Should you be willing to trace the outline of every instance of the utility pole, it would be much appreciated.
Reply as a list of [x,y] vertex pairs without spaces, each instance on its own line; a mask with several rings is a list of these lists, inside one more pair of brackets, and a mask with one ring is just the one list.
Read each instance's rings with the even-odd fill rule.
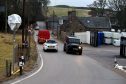
[[52,31],[54,34],[54,17],[55,13],[53,9],[53,27]]
[[6,0],[5,3],[6,4],[5,11],[5,33],[7,33],[7,18],[8,12],[7,14],[8,3],[7,5],[8,0]]
[[22,26],[22,44],[24,42],[25,34],[24,36],[25,32],[24,33],[25,29],[25,0],[23,0],[23,6],[22,17],[22,21],[23,25]]

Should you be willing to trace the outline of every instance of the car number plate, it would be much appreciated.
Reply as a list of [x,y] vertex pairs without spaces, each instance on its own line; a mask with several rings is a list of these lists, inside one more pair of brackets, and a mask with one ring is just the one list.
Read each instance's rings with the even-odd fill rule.
[[55,46],[49,46],[49,48],[53,48]]
[[73,48],[73,50],[79,50],[77,48]]

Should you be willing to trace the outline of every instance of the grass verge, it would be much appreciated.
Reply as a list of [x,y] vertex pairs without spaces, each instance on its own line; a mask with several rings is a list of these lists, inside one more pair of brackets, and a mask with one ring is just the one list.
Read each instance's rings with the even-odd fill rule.
[[[57,16],[68,16],[68,11],[72,11],[73,9],[73,8],[67,8],[53,7],[49,7],[48,16],[53,15],[53,10]],[[88,17],[90,15],[88,14],[90,10],[83,9],[74,9],[75,10],[76,10],[77,16],[82,17]],[[62,11],[61,12],[61,10],[62,10]]]
[[[19,73],[17,73],[14,75],[10,77],[6,77],[6,60],[12,60],[13,50],[13,42],[12,38],[13,40],[13,35],[11,34],[0,33],[0,83],[2,83],[2,82],[10,79],[14,79],[15,77],[19,76]],[[24,72],[28,72],[32,70],[33,69],[37,59],[38,54],[37,56],[37,53],[36,46],[35,42],[33,38],[31,38],[31,51],[30,49],[31,53],[30,51],[30,57],[29,61],[27,61],[24,67]],[[20,44],[21,42],[21,37],[22,39],[21,34],[16,34],[16,43]],[[17,62],[15,65],[16,69],[18,69]]]

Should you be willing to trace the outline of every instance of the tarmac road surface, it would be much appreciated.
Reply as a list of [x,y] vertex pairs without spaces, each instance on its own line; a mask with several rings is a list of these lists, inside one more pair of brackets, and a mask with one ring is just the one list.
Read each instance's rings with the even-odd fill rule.
[[126,84],[126,79],[124,78],[120,75],[113,71],[102,66],[100,63],[93,59],[85,55],[84,51],[82,55],[65,54],[67,53],[63,52],[63,44],[60,42],[58,42],[58,52],[44,52],[42,49],[42,45],[39,45],[38,43],[38,50],[40,58],[40,59],[38,60],[43,62],[39,62],[41,67],[37,73],[31,76],[26,78],[27,79],[22,79],[26,77],[24,77],[21,79],[16,80],[10,83],[13,84]]

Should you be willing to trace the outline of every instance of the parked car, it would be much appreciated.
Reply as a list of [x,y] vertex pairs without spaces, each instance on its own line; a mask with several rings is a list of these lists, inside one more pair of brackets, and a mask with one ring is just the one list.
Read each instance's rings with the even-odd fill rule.
[[67,36],[64,42],[64,51],[67,53],[75,53],[81,55],[82,53],[83,48],[82,47],[80,41],[81,40],[73,36]]
[[58,43],[54,40],[47,40],[43,45],[43,49],[44,51],[51,50],[55,50],[57,53],[58,49]]
[[39,30],[38,33],[38,43],[45,43],[49,38],[50,40],[50,34],[49,30]]

